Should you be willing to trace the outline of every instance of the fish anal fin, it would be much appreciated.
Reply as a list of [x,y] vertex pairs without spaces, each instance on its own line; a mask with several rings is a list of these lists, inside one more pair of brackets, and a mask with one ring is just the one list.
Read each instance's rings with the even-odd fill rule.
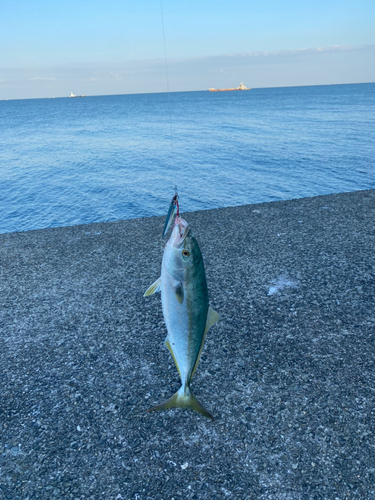
[[170,343],[168,336],[167,336],[164,343],[170,352],[175,363],[175,364],[180,376],[180,380],[181,378],[181,372],[177,361]]
[[197,358],[192,371],[191,378],[194,376],[196,370],[199,363],[205,340],[208,331],[215,323],[219,321],[220,317],[220,315],[213,309],[209,305],[207,316],[205,329],[200,348]]
[[161,279],[162,278],[158,278],[146,291],[144,294],[144,298],[145,297],[149,296],[155,293],[160,291]]

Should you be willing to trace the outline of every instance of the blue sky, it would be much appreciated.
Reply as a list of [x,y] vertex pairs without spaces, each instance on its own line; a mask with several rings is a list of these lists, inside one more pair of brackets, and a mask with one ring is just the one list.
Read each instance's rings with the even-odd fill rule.
[[[346,0],[303,2],[295,0],[276,1],[272,0],[237,0],[233,2],[218,0],[163,0],[165,36],[169,71],[169,87],[171,91],[202,90],[209,87],[236,86],[242,81],[249,87],[260,87],[364,82],[375,81],[375,0]],[[64,96],[70,93],[92,95],[166,91],[165,64],[160,0],[116,1],[88,1],[2,0],[0,26],[0,99]]]

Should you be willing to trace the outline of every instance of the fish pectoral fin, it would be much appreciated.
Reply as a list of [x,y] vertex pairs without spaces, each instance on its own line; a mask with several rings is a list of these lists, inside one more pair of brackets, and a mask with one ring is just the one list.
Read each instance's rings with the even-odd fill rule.
[[193,377],[199,363],[205,340],[207,332],[215,323],[219,321],[220,317],[220,315],[214,310],[209,305],[207,316],[205,329],[201,344],[196,361],[193,368],[191,378]]
[[184,291],[182,283],[178,283],[178,284],[175,288],[175,295],[179,303],[182,304],[184,299]]
[[161,282],[161,278],[158,278],[146,291],[144,294],[144,298],[145,297],[149,296],[157,292],[160,292],[161,286],[160,288]]
[[168,336],[167,336],[164,343],[170,352],[175,363],[177,369],[179,373],[181,379],[181,372],[177,361],[170,343]]
[[220,315],[213,309],[209,305],[208,312],[206,322],[205,333],[215,324],[220,320]]

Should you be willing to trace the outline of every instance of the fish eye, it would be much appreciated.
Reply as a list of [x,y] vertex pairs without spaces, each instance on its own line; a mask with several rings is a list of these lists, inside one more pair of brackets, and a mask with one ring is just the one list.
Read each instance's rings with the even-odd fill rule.
[[190,253],[188,252],[190,251],[184,250],[183,249],[182,254],[184,257],[189,257]]

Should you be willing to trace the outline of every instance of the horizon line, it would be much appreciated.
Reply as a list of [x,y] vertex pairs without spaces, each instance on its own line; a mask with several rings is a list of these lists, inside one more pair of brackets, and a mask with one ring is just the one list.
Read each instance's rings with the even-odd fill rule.
[[[278,89],[285,88],[294,88],[315,87],[330,86],[353,85],[360,85],[375,84],[375,81],[370,81],[368,82],[353,82],[339,83],[317,84],[295,85],[275,86],[253,87],[246,90]],[[113,96],[136,95],[168,94],[180,93],[195,92],[209,92],[209,89],[197,89],[195,90],[159,91],[153,92],[139,92],[135,93],[113,94],[94,94],[90,95],[88,94],[81,97],[106,97]],[[60,99],[71,98],[67,95],[65,96],[53,96],[43,97],[21,98],[16,98],[0,99],[0,102],[6,101],[23,100],[55,99]]]

